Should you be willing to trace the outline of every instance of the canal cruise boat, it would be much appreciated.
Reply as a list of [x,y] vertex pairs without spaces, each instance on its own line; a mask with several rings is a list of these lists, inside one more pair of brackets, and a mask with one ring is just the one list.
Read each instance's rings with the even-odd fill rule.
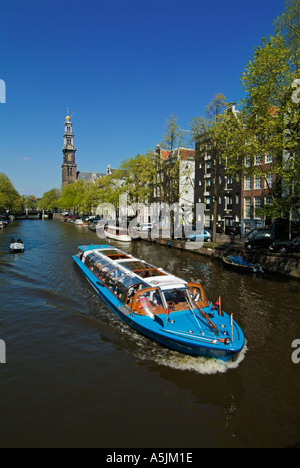
[[245,339],[242,331],[238,324],[233,320],[233,315],[230,316],[223,312],[221,305],[217,306],[209,302],[202,286],[197,283],[191,283],[176,277],[159,268],[154,267],[148,263],[118,249],[107,245],[88,245],[78,247],[77,254],[72,257],[88,281],[101,298],[114,313],[127,324],[143,335],[171,349],[188,355],[209,357],[226,361],[241,351],[244,346]]

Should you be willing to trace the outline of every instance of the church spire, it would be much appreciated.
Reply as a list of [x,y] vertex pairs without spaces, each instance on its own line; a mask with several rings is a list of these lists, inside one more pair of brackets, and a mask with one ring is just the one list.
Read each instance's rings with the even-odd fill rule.
[[75,182],[77,179],[77,166],[75,161],[75,157],[76,149],[74,145],[74,135],[72,127],[71,117],[69,115],[69,110],[64,123],[65,130],[63,138],[64,138],[63,154],[62,175],[62,188],[71,183]]

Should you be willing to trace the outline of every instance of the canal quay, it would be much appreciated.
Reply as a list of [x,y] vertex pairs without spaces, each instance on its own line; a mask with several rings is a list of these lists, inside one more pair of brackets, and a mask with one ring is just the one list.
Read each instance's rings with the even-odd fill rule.
[[[202,283],[210,300],[215,302],[221,295],[224,310],[235,318],[245,334],[246,346],[236,361],[225,363],[210,359],[189,357],[169,350],[140,335],[120,321],[100,299],[75,266],[72,258],[79,245],[100,243],[95,232],[57,220],[19,220],[11,223],[0,234],[0,286],[1,292],[0,337],[6,344],[6,363],[0,364],[0,414],[1,428],[0,447],[25,447],[180,448],[300,447],[300,373],[299,352],[292,346],[300,339],[299,280],[278,275],[251,276],[231,271],[210,257],[148,242],[118,243],[111,240],[110,244],[190,281]],[[26,249],[25,254],[9,254],[9,242],[12,237],[23,239]]]

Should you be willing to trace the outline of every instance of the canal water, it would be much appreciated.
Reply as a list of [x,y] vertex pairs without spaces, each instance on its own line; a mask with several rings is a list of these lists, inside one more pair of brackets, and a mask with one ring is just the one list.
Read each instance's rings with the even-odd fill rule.
[[[203,283],[210,299],[216,301],[221,294],[224,308],[229,313],[233,312],[247,339],[246,347],[237,360],[228,364],[202,358],[187,357],[161,347],[124,325],[102,302],[73,263],[72,256],[80,244],[99,243],[96,234],[88,229],[53,220],[29,221],[12,222],[0,235],[0,339],[6,343],[6,364],[0,364],[0,447],[67,447],[144,448],[263,447],[297,447],[300,442],[300,365],[292,361],[292,342],[300,337],[299,282],[281,277],[253,277],[226,270],[223,265],[205,257],[144,242],[115,245],[178,276]],[[20,236],[27,246],[24,254],[8,254],[9,240]]]

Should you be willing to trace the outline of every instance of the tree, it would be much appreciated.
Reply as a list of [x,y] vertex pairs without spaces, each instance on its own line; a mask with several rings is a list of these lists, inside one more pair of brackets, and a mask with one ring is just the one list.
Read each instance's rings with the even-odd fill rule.
[[59,190],[60,189],[53,189],[44,193],[43,197],[41,199],[38,203],[38,208],[41,210],[57,210],[59,207],[59,199],[61,198],[61,194]]
[[75,182],[64,187],[62,194],[62,196],[59,200],[59,207],[65,209],[70,210],[74,209],[79,212],[84,209],[84,198],[86,191],[87,185],[89,182],[82,180],[78,180],[80,181]]
[[25,209],[32,210],[36,210],[37,208],[37,198],[33,195],[25,195],[22,197],[24,201]]
[[171,114],[167,120],[164,132],[162,141],[160,145],[172,155],[173,150],[182,146],[183,140],[184,140],[184,136],[182,131],[179,127],[177,123],[178,118]]
[[4,210],[15,211],[20,211],[23,207],[23,203],[21,198],[19,194],[8,177],[4,173],[0,173],[0,211],[6,211]]
[[280,33],[284,37],[286,44],[295,60],[296,66],[298,73],[300,70],[300,4],[299,0],[286,0],[286,4],[285,9],[279,17],[275,19],[274,24],[275,33]]
[[299,134],[299,126],[300,120],[299,107],[292,97],[294,91],[292,86],[296,76],[296,55],[291,55],[291,49],[282,35],[279,33],[268,40],[263,39],[262,45],[255,49],[255,53],[242,76],[242,84],[246,94],[243,104],[243,112],[246,131],[243,150],[247,149],[252,159],[256,156],[272,155],[273,160],[271,168],[277,179],[277,188],[272,193],[273,200],[272,205],[266,207],[267,214],[273,218],[279,217],[290,217],[292,212],[299,209],[299,153],[300,149]]
[[[178,118],[171,114],[167,120],[162,140],[159,146],[161,151],[155,157],[156,174],[155,177],[155,189],[159,194],[160,216],[162,221],[162,203],[171,207],[170,213],[170,230],[171,238],[174,238],[174,229],[175,213],[172,205],[179,202],[180,194],[180,159],[179,148],[183,145],[184,135],[177,122]],[[160,238],[162,227],[160,224]]]
[[213,237],[213,242],[216,242],[217,228],[217,215],[218,201],[220,196],[224,190],[225,184],[225,178],[226,170],[224,162],[224,150],[226,146],[228,136],[226,130],[225,124],[226,120],[226,100],[224,94],[217,94],[211,103],[207,106],[206,110],[207,118],[199,117],[191,119],[191,128],[196,146],[196,164],[199,164],[200,160],[210,157],[211,163],[211,203],[213,207],[212,231]]
[[139,154],[132,158],[130,158],[121,164],[119,176],[122,180],[122,192],[126,192],[129,198],[130,204],[147,204],[152,194],[152,182],[155,168],[154,165],[153,154],[151,150],[148,150],[147,154]]

